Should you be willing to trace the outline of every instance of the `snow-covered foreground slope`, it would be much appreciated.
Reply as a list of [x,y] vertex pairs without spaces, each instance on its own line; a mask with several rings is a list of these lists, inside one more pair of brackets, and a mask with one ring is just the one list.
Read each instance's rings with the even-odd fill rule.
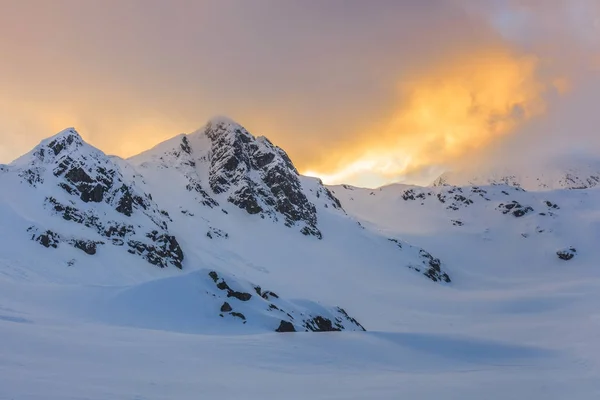
[[[544,279],[526,285],[527,289],[515,287],[493,290],[436,291],[437,286],[414,291],[402,284],[397,284],[398,296],[373,293],[373,298],[366,297],[362,302],[383,310],[397,325],[393,328],[368,332],[298,333],[287,334],[263,333],[248,335],[234,329],[217,334],[185,334],[180,322],[187,321],[194,310],[177,298],[173,303],[172,322],[153,329],[120,326],[109,319],[99,318],[107,308],[97,306],[120,296],[115,289],[95,286],[37,284],[0,280],[0,399],[148,399],[245,398],[258,399],[276,395],[291,399],[311,398],[376,399],[418,398],[503,399],[509,398],[594,399],[600,392],[597,338],[600,326],[597,309],[599,280],[572,277],[553,284]],[[136,311],[151,319],[155,312],[140,307]],[[130,312],[136,302],[125,302],[129,317],[140,317]],[[168,299],[155,299],[165,303],[163,313],[167,314]]]
[[226,119],[215,119],[197,132],[176,137],[128,161],[108,156],[85,143],[73,129],[65,130],[10,165],[0,168],[0,399],[99,399],[296,398],[385,399],[410,398],[505,399],[509,398],[590,399],[600,395],[600,349],[596,344],[600,331],[600,274],[597,268],[600,194],[599,190],[530,192],[506,186],[421,188],[397,185],[371,190],[340,186],[328,188],[315,179],[300,176],[283,150]]

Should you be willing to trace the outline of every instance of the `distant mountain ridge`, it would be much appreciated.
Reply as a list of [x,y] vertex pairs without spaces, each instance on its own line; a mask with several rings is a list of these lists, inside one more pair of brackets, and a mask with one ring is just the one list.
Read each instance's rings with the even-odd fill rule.
[[433,182],[433,186],[449,185],[453,186],[496,185],[508,185],[532,191],[541,191],[561,189],[587,189],[600,185],[600,160],[584,156],[577,157],[571,156],[547,161],[537,165],[519,165],[489,168],[477,173],[473,173],[466,171],[452,171],[444,173]]

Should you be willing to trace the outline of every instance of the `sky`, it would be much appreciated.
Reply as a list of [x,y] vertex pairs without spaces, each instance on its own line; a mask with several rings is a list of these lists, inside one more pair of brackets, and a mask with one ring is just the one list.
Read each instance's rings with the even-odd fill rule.
[[586,152],[600,155],[600,1],[594,0],[179,0],[0,0],[0,162],[7,163],[31,149],[42,139],[74,125],[86,140],[109,154],[129,157],[180,133],[191,133],[215,115],[227,115],[256,135],[265,135],[287,152],[302,173],[321,177],[326,183],[344,183],[372,187],[394,182],[428,184],[446,169],[476,168],[482,163],[555,156],[558,152]]

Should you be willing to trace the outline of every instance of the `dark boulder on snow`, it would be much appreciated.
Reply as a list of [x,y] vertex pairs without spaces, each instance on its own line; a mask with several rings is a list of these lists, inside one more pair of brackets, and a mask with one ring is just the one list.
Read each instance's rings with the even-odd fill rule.
[[524,216],[534,211],[534,209],[530,206],[524,206],[518,202],[514,200],[508,203],[503,203],[499,204],[498,208],[503,214],[507,214],[511,213],[515,217],[519,218]]
[[276,332],[285,333],[292,332],[296,332],[296,330],[293,324],[292,323],[287,321],[281,320],[279,327],[275,330]]
[[103,242],[98,242],[89,240],[75,239],[70,242],[73,246],[74,247],[83,251],[88,255],[92,255],[96,254],[97,250],[97,245],[100,245],[105,243]]
[[230,315],[232,315],[234,317],[242,319],[244,321],[246,321],[246,318],[244,314],[237,312],[231,312]]
[[563,260],[568,261],[574,258],[577,252],[577,251],[574,247],[570,247],[570,248],[557,251],[557,255],[559,259]]
[[210,271],[209,274],[212,280],[216,283],[216,287],[220,290],[227,292],[227,297],[233,297],[241,301],[245,302],[249,301],[252,297],[250,293],[233,290],[227,283],[223,278],[219,278],[218,274],[214,271]]
[[54,232],[50,230],[47,230],[39,235],[36,228],[31,226],[28,230],[32,235],[31,239],[39,243],[43,246],[47,248],[57,248],[61,240],[59,235]]

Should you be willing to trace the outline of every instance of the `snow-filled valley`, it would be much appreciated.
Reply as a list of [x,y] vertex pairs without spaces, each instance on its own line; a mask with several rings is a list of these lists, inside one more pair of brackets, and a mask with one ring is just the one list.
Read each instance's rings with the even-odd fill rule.
[[[507,180],[479,180],[489,186],[450,186],[445,178],[430,187],[395,185],[374,189],[323,185],[318,179],[301,176],[285,152],[263,137],[254,137],[237,123],[220,117],[190,135],[180,135],[128,160],[107,155],[86,143],[73,128],[47,139],[29,153],[0,169],[0,399],[219,399],[280,397],[287,399],[440,399],[594,399],[600,396],[600,274],[600,189],[592,186],[577,190],[547,180],[561,175],[555,171],[545,177],[544,185],[531,189]],[[589,182],[599,171],[587,171],[577,182]]]

